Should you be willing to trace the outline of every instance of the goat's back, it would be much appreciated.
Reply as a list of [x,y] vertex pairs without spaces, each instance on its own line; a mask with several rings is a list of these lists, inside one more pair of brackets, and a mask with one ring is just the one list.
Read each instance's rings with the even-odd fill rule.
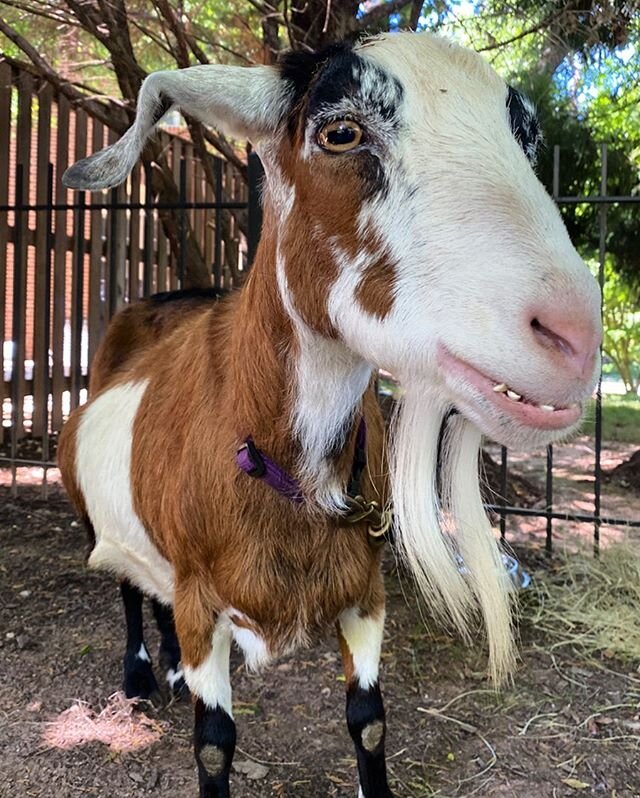
[[228,293],[214,288],[181,290],[159,293],[126,307],[114,316],[92,362],[89,390],[91,397],[104,388],[114,377],[127,368],[136,356],[152,347],[163,338],[171,333],[195,313],[209,309],[215,301],[224,297]]

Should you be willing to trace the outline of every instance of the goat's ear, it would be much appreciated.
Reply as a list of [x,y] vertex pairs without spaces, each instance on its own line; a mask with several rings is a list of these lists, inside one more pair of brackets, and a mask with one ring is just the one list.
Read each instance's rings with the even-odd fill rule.
[[149,135],[160,120],[171,108],[176,107],[199,120],[235,137],[257,140],[274,132],[286,110],[287,100],[286,82],[282,80],[277,69],[269,67],[239,67],[219,65],[202,65],[179,70],[157,72],[148,76],[142,85],[138,98],[136,119],[131,128],[114,144],[71,166],[63,176],[63,184],[70,188],[96,190],[112,187],[124,181],[137,161]]

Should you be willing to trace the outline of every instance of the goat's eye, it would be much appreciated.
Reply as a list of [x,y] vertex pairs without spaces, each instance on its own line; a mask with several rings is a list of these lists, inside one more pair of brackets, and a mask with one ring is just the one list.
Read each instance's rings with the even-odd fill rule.
[[356,122],[349,120],[338,120],[327,124],[319,131],[317,139],[319,144],[322,148],[331,152],[344,152],[353,149],[359,145],[363,136],[363,130]]

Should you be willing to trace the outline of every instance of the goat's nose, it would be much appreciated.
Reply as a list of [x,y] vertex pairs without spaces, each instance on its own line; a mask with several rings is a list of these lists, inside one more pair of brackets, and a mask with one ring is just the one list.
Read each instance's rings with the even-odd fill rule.
[[601,342],[601,327],[600,320],[587,314],[572,313],[571,307],[546,310],[536,313],[530,323],[534,338],[539,345],[550,351],[573,376],[584,379],[591,375]]

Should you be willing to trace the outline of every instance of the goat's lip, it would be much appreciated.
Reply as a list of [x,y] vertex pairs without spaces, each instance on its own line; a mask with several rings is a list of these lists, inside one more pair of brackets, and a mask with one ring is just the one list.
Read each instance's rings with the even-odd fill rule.
[[[549,409],[528,400],[523,396],[519,402],[507,397],[506,392],[494,390],[501,381],[490,378],[468,363],[455,356],[443,345],[439,343],[437,355],[438,364],[443,370],[445,379],[453,377],[456,381],[461,380],[476,390],[479,394],[502,414],[507,415],[521,425],[540,430],[559,430],[571,427],[581,418],[582,407],[577,403],[569,406]],[[467,396],[461,397],[462,402],[473,402],[473,393]],[[457,392],[459,396],[459,384]]]

